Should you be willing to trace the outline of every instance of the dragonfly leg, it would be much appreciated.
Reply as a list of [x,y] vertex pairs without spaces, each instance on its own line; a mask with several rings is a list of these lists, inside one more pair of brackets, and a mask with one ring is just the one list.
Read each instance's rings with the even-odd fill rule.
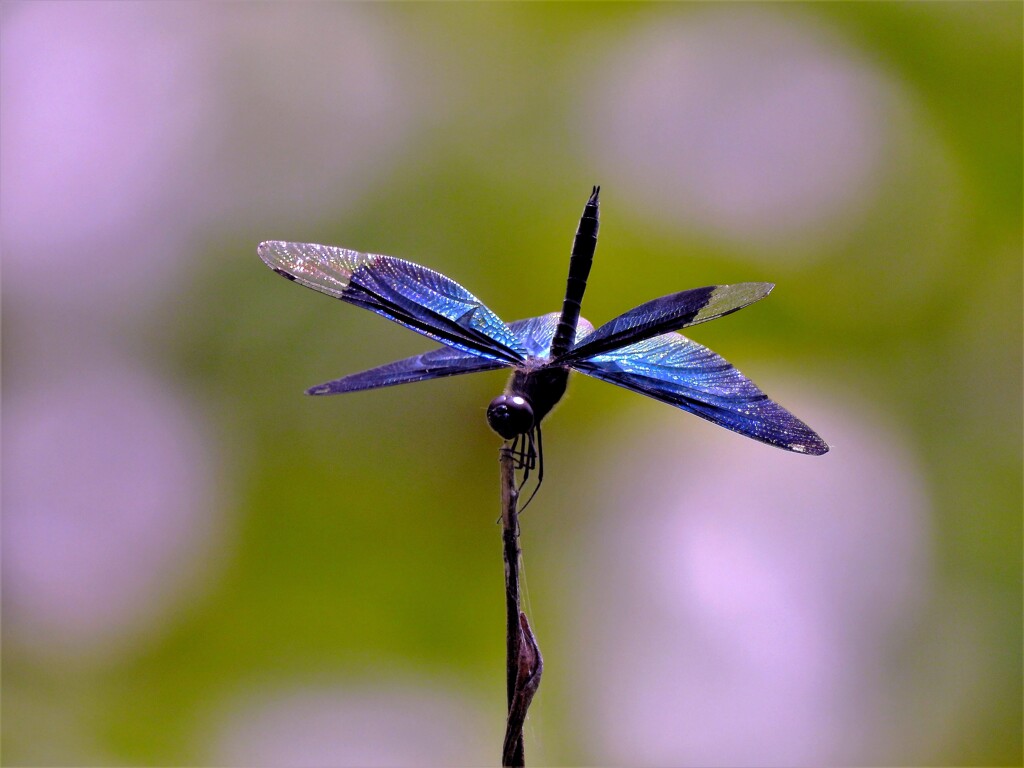
[[[531,459],[530,469],[536,468],[537,472],[537,482],[530,496],[527,500],[520,508],[520,514],[524,511],[536,495],[543,481],[543,462],[542,435],[539,423],[531,430],[529,439]],[[529,473],[525,471],[524,476],[523,485],[525,485],[526,479]]]
[[519,436],[516,440],[521,440],[517,468],[523,470],[523,474],[522,479],[517,489],[517,493],[522,491],[537,463],[537,457],[534,431],[532,428],[530,431]]

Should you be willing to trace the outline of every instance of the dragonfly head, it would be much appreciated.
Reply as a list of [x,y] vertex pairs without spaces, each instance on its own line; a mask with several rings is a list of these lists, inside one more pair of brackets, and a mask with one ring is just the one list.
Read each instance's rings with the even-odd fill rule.
[[523,396],[504,394],[493,399],[487,409],[487,420],[492,429],[507,441],[530,431],[534,425],[534,413],[532,407]]

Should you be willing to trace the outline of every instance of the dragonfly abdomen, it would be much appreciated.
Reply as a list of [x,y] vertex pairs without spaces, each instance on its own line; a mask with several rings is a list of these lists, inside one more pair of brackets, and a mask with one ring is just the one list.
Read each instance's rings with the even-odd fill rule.
[[570,261],[570,265],[562,311],[551,345],[552,359],[558,358],[568,351],[576,335],[576,329],[581,309],[581,305],[596,248],[599,226],[599,187],[595,187],[586,205],[575,236]]

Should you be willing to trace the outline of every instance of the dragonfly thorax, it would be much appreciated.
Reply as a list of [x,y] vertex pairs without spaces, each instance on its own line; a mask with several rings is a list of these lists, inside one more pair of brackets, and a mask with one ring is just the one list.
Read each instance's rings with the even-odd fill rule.
[[566,391],[569,369],[559,366],[542,365],[533,369],[523,368],[514,370],[504,394],[494,399],[488,408],[487,415],[491,428],[504,438],[509,439],[528,432],[542,421],[558,402]]

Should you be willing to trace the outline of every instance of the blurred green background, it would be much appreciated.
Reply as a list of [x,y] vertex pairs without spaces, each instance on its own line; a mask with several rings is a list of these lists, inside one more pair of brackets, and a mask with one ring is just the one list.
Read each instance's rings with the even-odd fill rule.
[[498,763],[503,722],[504,636],[496,451],[483,411],[505,381],[499,371],[335,398],[304,398],[305,387],[430,348],[429,342],[389,322],[277,279],[255,256],[261,239],[322,242],[407,258],[452,276],[508,321],[559,308],[572,236],[591,184],[602,184],[602,233],[583,314],[597,324],[651,297],[691,287],[757,279],[778,283],[768,301],[692,331],[823,434],[833,450],[820,459],[784,454],[601,382],[573,379],[568,398],[545,424],[546,484],[522,521],[528,606],[547,664],[526,737],[527,763],[660,765],[1021,764],[1022,226],[1022,5],[998,3],[639,4],[4,4],[0,11],[0,204],[3,221],[3,763],[9,765],[385,765]]

